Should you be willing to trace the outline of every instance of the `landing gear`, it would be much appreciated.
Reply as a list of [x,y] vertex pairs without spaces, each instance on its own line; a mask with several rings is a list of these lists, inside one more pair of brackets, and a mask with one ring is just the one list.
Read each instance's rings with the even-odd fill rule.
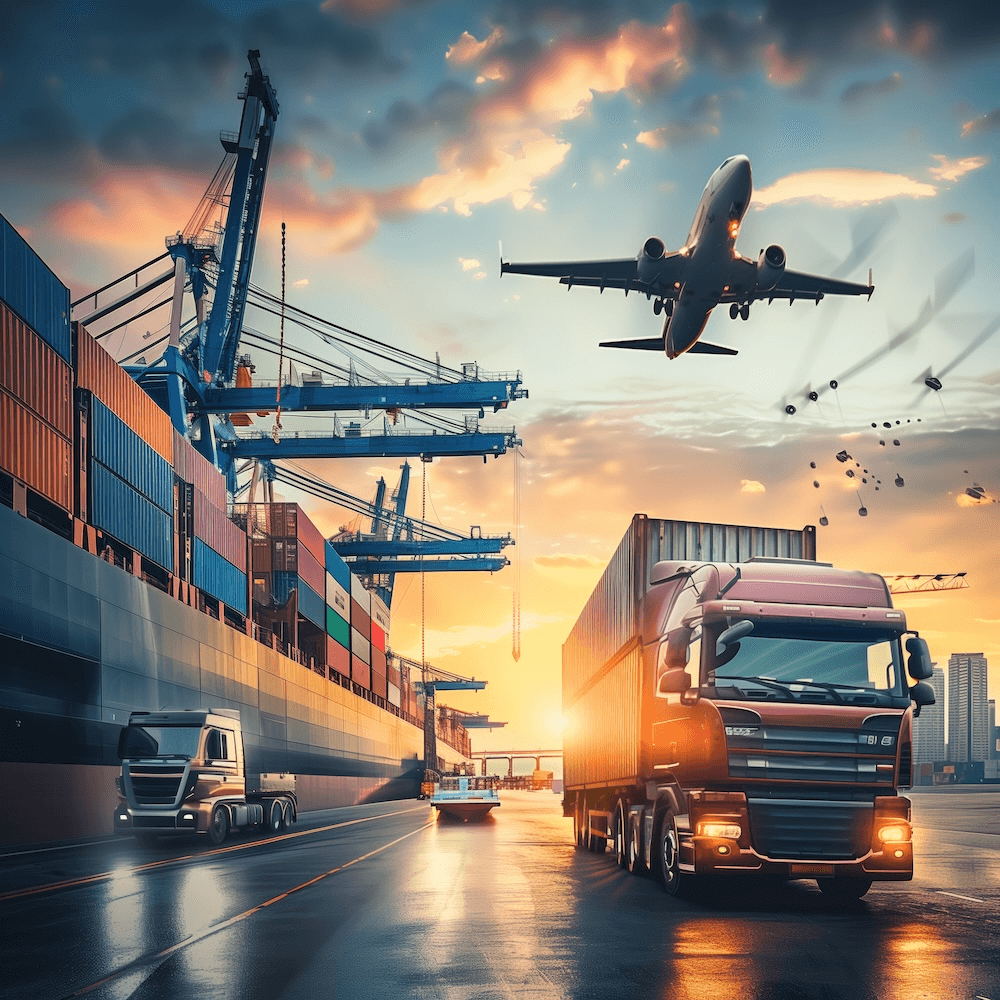
[[740,307],[739,304],[734,302],[730,306],[729,312],[731,320],[735,320],[739,314]]
[[750,307],[748,302],[743,304],[740,308],[739,313],[742,319],[745,321],[749,319],[749,313]]
[[663,300],[658,298],[654,300],[653,307],[654,315],[660,315],[663,309]]
[[653,310],[655,315],[659,316],[662,312],[668,317],[672,316],[673,304],[673,299],[656,298],[653,303]]

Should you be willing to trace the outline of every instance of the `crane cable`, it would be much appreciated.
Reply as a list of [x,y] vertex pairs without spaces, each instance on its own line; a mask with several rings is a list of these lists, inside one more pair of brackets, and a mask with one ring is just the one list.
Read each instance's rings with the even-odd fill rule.
[[514,455],[513,518],[514,522],[515,544],[512,560],[513,571],[512,604],[512,657],[515,662],[519,661],[521,653],[521,614],[519,545],[521,537],[520,491],[521,487],[520,448],[515,446]]
[[285,309],[286,265],[286,224],[282,220],[281,227],[281,300],[280,323],[279,356],[278,374],[276,396],[276,414],[275,423],[272,430],[272,436],[275,444],[279,444],[279,434],[282,425],[280,421],[281,409],[281,387],[283,367]]

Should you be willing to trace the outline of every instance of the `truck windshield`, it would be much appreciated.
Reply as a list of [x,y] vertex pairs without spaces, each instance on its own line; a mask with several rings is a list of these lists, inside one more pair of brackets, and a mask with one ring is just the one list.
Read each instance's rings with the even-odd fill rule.
[[167,757],[190,759],[197,753],[201,731],[200,727],[184,726],[150,726],[128,725],[122,732],[119,744],[119,755],[121,759],[134,758]]
[[906,697],[897,632],[847,626],[843,624],[766,621],[757,619],[752,633],[740,639],[734,656],[734,642],[716,662],[715,641],[725,626],[709,627],[705,653],[706,681],[718,689],[735,686],[739,690],[754,689],[754,697],[762,697],[768,690],[776,697],[827,696],[834,701],[850,701],[852,692],[864,692],[899,697]]

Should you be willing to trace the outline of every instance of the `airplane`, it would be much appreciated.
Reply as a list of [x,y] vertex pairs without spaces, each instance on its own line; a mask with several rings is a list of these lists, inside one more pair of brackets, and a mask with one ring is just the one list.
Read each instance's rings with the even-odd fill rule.
[[761,250],[758,260],[742,256],[734,246],[752,195],[752,169],[747,155],[734,155],[725,160],[708,180],[684,246],[668,253],[662,240],[655,236],[646,239],[635,258],[569,262],[512,263],[501,260],[501,272],[558,277],[561,284],[617,289],[642,293],[653,300],[653,314],[666,314],[661,337],[603,342],[599,346],[641,350],[663,350],[670,360],[688,353],[737,355],[736,349],[699,340],[715,305],[730,303],[730,318],[749,318],[750,305],[754,300],[801,299],[820,301],[826,294],[871,295],[874,290],[870,270],[867,285],[787,270],[785,250],[775,243]]

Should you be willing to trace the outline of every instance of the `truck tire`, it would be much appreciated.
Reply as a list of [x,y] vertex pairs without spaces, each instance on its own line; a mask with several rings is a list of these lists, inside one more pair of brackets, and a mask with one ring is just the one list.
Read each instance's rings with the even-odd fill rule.
[[586,831],[585,833],[587,849],[594,853],[602,854],[606,851],[607,845],[607,837],[596,836],[592,832],[590,813],[586,811]]
[[629,811],[628,802],[621,797],[617,803],[613,822],[614,846],[616,861],[619,867],[627,868],[628,862],[628,846],[629,834],[628,821]]
[[577,848],[583,848],[585,845],[585,824],[584,820],[586,815],[585,800],[582,793],[577,793],[573,811],[574,827],[574,840]]
[[282,812],[282,829],[287,830],[291,825],[293,821],[293,814],[291,802],[286,800],[283,805]]
[[228,835],[230,826],[228,808],[222,804],[218,804],[213,808],[207,832],[209,841],[214,847],[222,844]]
[[656,862],[661,883],[668,894],[674,896],[686,896],[690,892],[693,875],[681,872],[679,866],[679,841],[676,831],[673,813],[668,809],[663,815],[656,831],[656,842],[658,849],[656,855]]
[[284,822],[284,812],[280,800],[272,799],[270,806],[268,820],[268,831],[273,835],[279,834],[283,830]]
[[642,813],[635,815],[629,813],[627,832],[627,868],[631,874],[639,876],[645,874],[645,867],[642,849],[641,838]]
[[859,900],[869,891],[873,880],[860,878],[841,879],[831,878],[818,878],[817,884],[824,897],[834,904],[845,904]]

